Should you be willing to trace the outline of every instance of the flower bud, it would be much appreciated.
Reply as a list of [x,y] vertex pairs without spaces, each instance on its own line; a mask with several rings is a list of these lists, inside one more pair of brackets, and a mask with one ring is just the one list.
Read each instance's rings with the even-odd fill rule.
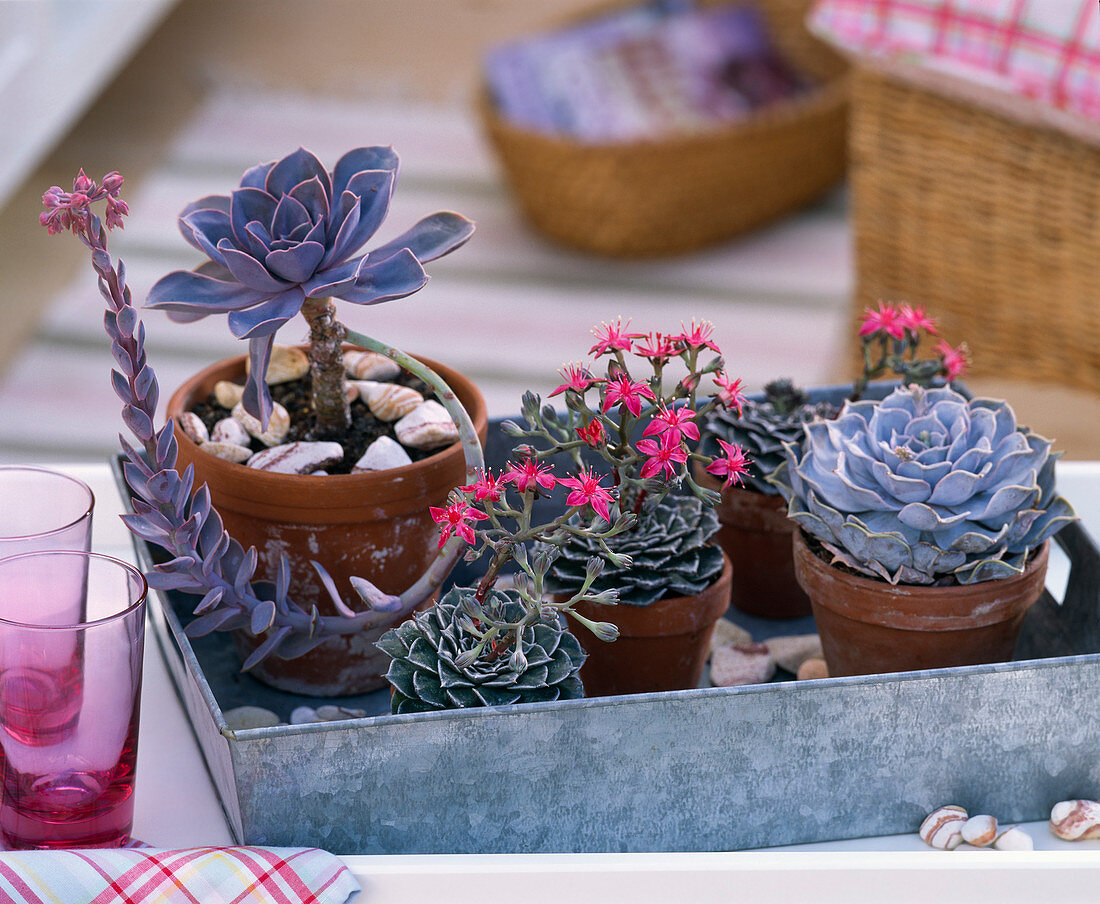
[[453,659],[455,667],[459,669],[465,669],[470,667],[478,659],[478,652],[475,650],[466,650]]
[[522,436],[524,432],[518,424],[511,420],[507,420],[501,423],[501,431],[507,436],[515,438]]
[[525,671],[528,665],[528,661],[522,650],[517,646],[509,660],[509,668],[513,671],[517,673]]
[[586,575],[590,580],[594,580],[603,572],[605,563],[603,559],[593,556],[588,559],[586,565]]
[[589,625],[590,629],[594,636],[598,639],[605,642],[613,642],[618,639],[620,632],[616,625],[609,622],[599,622]]

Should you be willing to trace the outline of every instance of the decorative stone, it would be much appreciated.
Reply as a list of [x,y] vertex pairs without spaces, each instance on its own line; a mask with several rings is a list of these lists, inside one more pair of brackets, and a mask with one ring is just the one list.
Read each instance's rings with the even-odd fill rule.
[[220,420],[215,424],[210,437],[213,441],[234,444],[239,446],[248,447],[251,441],[250,435],[241,422],[232,416]]
[[211,438],[206,426],[202,419],[193,412],[187,411],[179,415],[178,420],[183,433],[194,442],[198,445],[202,445]]
[[324,705],[317,708],[316,712],[319,719],[325,721],[336,721],[340,720],[366,717],[367,714],[365,710],[334,705]]
[[829,678],[827,665],[824,659],[818,658],[811,658],[803,662],[797,669],[796,676],[798,680],[811,680]]
[[221,459],[235,463],[245,463],[253,454],[250,448],[233,443],[214,441],[212,440],[202,445],[202,451]]
[[412,460],[405,449],[398,442],[387,436],[381,436],[369,445],[360,459],[353,467],[353,472],[380,471],[411,464]]
[[239,421],[248,433],[268,447],[279,445],[289,432],[290,420],[287,410],[278,402],[273,402],[273,410],[269,420],[267,430],[263,429],[259,420],[244,410],[243,403],[237,403],[232,410],[232,417]]
[[927,816],[919,828],[919,835],[929,846],[943,850],[953,850],[963,842],[962,828],[969,818],[965,808],[954,805],[948,805],[936,809]]
[[358,380],[392,380],[400,374],[401,369],[395,362],[381,354],[369,351],[354,350],[345,352],[343,356],[344,365],[348,376]]
[[710,643],[710,651],[712,652],[719,647],[737,644],[752,643],[752,636],[748,631],[726,618],[720,618],[715,624]]
[[1030,836],[1017,826],[1011,826],[1002,830],[991,846],[996,850],[1009,851],[1030,851],[1034,849],[1034,841]]
[[1057,837],[1064,840],[1073,841],[1096,838],[1100,837],[1100,802],[1078,799],[1056,803],[1052,809],[1049,824],[1050,831]]
[[424,397],[414,389],[399,384],[370,381],[356,381],[358,396],[378,419],[389,422],[394,421],[408,414],[424,402]]
[[710,675],[712,684],[721,687],[766,683],[775,673],[775,663],[765,644],[748,643],[723,646],[714,650],[711,657]]
[[799,668],[807,659],[823,657],[820,639],[817,634],[771,637],[765,643],[779,667],[793,674],[797,673]]
[[231,730],[239,730],[270,727],[281,724],[279,717],[276,713],[260,707],[245,705],[227,711],[223,714],[227,725]]
[[221,407],[231,410],[240,402],[243,396],[244,389],[243,385],[238,384],[228,381],[223,380],[215,383],[213,390],[214,395],[217,402]]
[[[273,346],[268,367],[265,377],[265,382],[269,385],[277,385],[298,379],[306,375],[309,371],[309,363],[308,356],[300,349],[290,346]],[[250,368],[250,361],[246,358],[246,373]]]
[[273,446],[255,454],[247,462],[248,467],[275,473],[296,474],[308,474],[318,469],[327,467],[342,460],[344,452],[341,444],[330,442],[311,442],[299,441],[287,444]]
[[290,724],[304,724],[319,721],[317,712],[314,708],[307,706],[300,706],[291,711],[290,718]]
[[398,440],[405,446],[423,450],[432,449],[448,445],[458,440],[459,436],[458,429],[445,409],[439,402],[432,400],[422,404],[396,422],[394,429]]
[[998,836],[998,826],[996,818],[990,815],[977,815],[971,817],[962,825],[961,832],[963,841],[975,847],[985,847],[991,845]]

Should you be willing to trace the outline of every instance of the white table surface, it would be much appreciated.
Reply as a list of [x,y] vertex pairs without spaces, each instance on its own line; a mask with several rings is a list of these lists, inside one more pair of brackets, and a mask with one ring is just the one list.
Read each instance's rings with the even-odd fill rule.
[[[816,902],[877,900],[926,902],[933,893],[954,901],[1091,901],[1100,899],[1100,841],[1069,843],[1052,837],[1043,821],[1022,826],[1035,842],[1035,852],[1015,853],[970,849],[942,852],[928,848],[913,834],[728,853],[465,855],[361,855],[338,850],[363,884],[362,904],[423,901],[445,892],[449,904],[515,895],[526,902],[549,901],[572,895],[582,900],[620,901],[748,901],[762,895]],[[175,694],[156,641],[151,635],[146,649],[134,835],[153,845],[167,847],[233,844],[233,839],[184,711]],[[106,464],[68,466],[64,469],[87,481],[96,495],[93,547],[98,551],[133,560],[129,534],[116,516],[122,506]],[[1058,474],[1060,487],[1094,536],[1100,536],[1100,462],[1061,462]],[[1052,558],[1050,587],[1064,582],[1065,564]]]

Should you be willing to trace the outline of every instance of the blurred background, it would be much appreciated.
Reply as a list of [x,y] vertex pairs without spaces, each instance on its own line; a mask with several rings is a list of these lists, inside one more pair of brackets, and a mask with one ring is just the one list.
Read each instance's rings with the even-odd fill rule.
[[[465,370],[481,387],[494,417],[515,413],[525,388],[547,395],[563,362],[584,357],[593,325],[623,315],[640,331],[673,329],[694,317],[712,321],[730,371],[752,390],[781,375],[805,384],[843,381],[853,376],[851,339],[864,301],[857,299],[851,202],[843,181],[772,221],[700,250],[625,258],[574,248],[533,228],[477,108],[483,63],[489,49],[591,11],[589,0],[9,0],[0,4],[0,281],[0,462],[101,460],[114,452],[121,423],[108,376],[110,357],[93,275],[76,241],[48,237],[36,222],[42,192],[52,184],[68,187],[80,166],[96,180],[113,168],[123,173],[132,216],[111,239],[112,252],[125,260],[136,300],[166,271],[199,264],[199,255],[178,234],[175,215],[192,199],[235,189],[242,170],[305,145],[331,166],[343,151],[360,145],[393,144],[403,163],[397,189],[381,238],[389,238],[436,209],[456,209],[479,224],[473,241],[454,255],[428,265],[430,285],[412,297],[369,308],[342,305],[344,319],[357,329]],[[1076,458],[1100,458],[1100,397],[1093,388],[1000,375],[993,355],[968,383],[977,392],[1007,397],[1025,421]],[[165,397],[184,377],[219,358],[245,351],[217,317],[180,327],[149,311],[147,346]],[[661,191],[675,195],[679,168],[662,164]],[[305,325],[294,321],[279,334],[283,343],[301,340]],[[640,207],[627,217],[660,218]],[[948,334],[954,344],[972,336]]]

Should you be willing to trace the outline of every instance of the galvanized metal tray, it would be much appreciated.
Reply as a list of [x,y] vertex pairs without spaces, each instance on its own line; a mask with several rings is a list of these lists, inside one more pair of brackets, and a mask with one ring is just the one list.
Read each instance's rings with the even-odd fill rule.
[[[466,853],[730,850],[914,831],[924,814],[947,801],[998,815],[1002,822],[1046,819],[1055,800],[1095,796],[1100,780],[1100,655],[1100,551],[1082,527],[1074,523],[1055,538],[1071,562],[1063,602],[1045,594],[1029,613],[1012,663],[886,675],[699,690],[392,717],[386,692],[338,701],[379,715],[339,722],[232,731],[222,713],[244,702],[264,706],[287,718],[294,707],[319,701],[276,692],[242,674],[230,639],[217,635],[190,641],[182,631],[195,600],[178,593],[160,593],[149,615],[238,843],[317,846],[344,853]],[[812,619],[774,624],[729,613],[761,636],[812,630]],[[486,458],[493,463],[507,455],[506,440],[491,438]],[[135,546],[143,566],[151,567],[154,552],[140,541]],[[126,496],[118,462],[114,474]]]

